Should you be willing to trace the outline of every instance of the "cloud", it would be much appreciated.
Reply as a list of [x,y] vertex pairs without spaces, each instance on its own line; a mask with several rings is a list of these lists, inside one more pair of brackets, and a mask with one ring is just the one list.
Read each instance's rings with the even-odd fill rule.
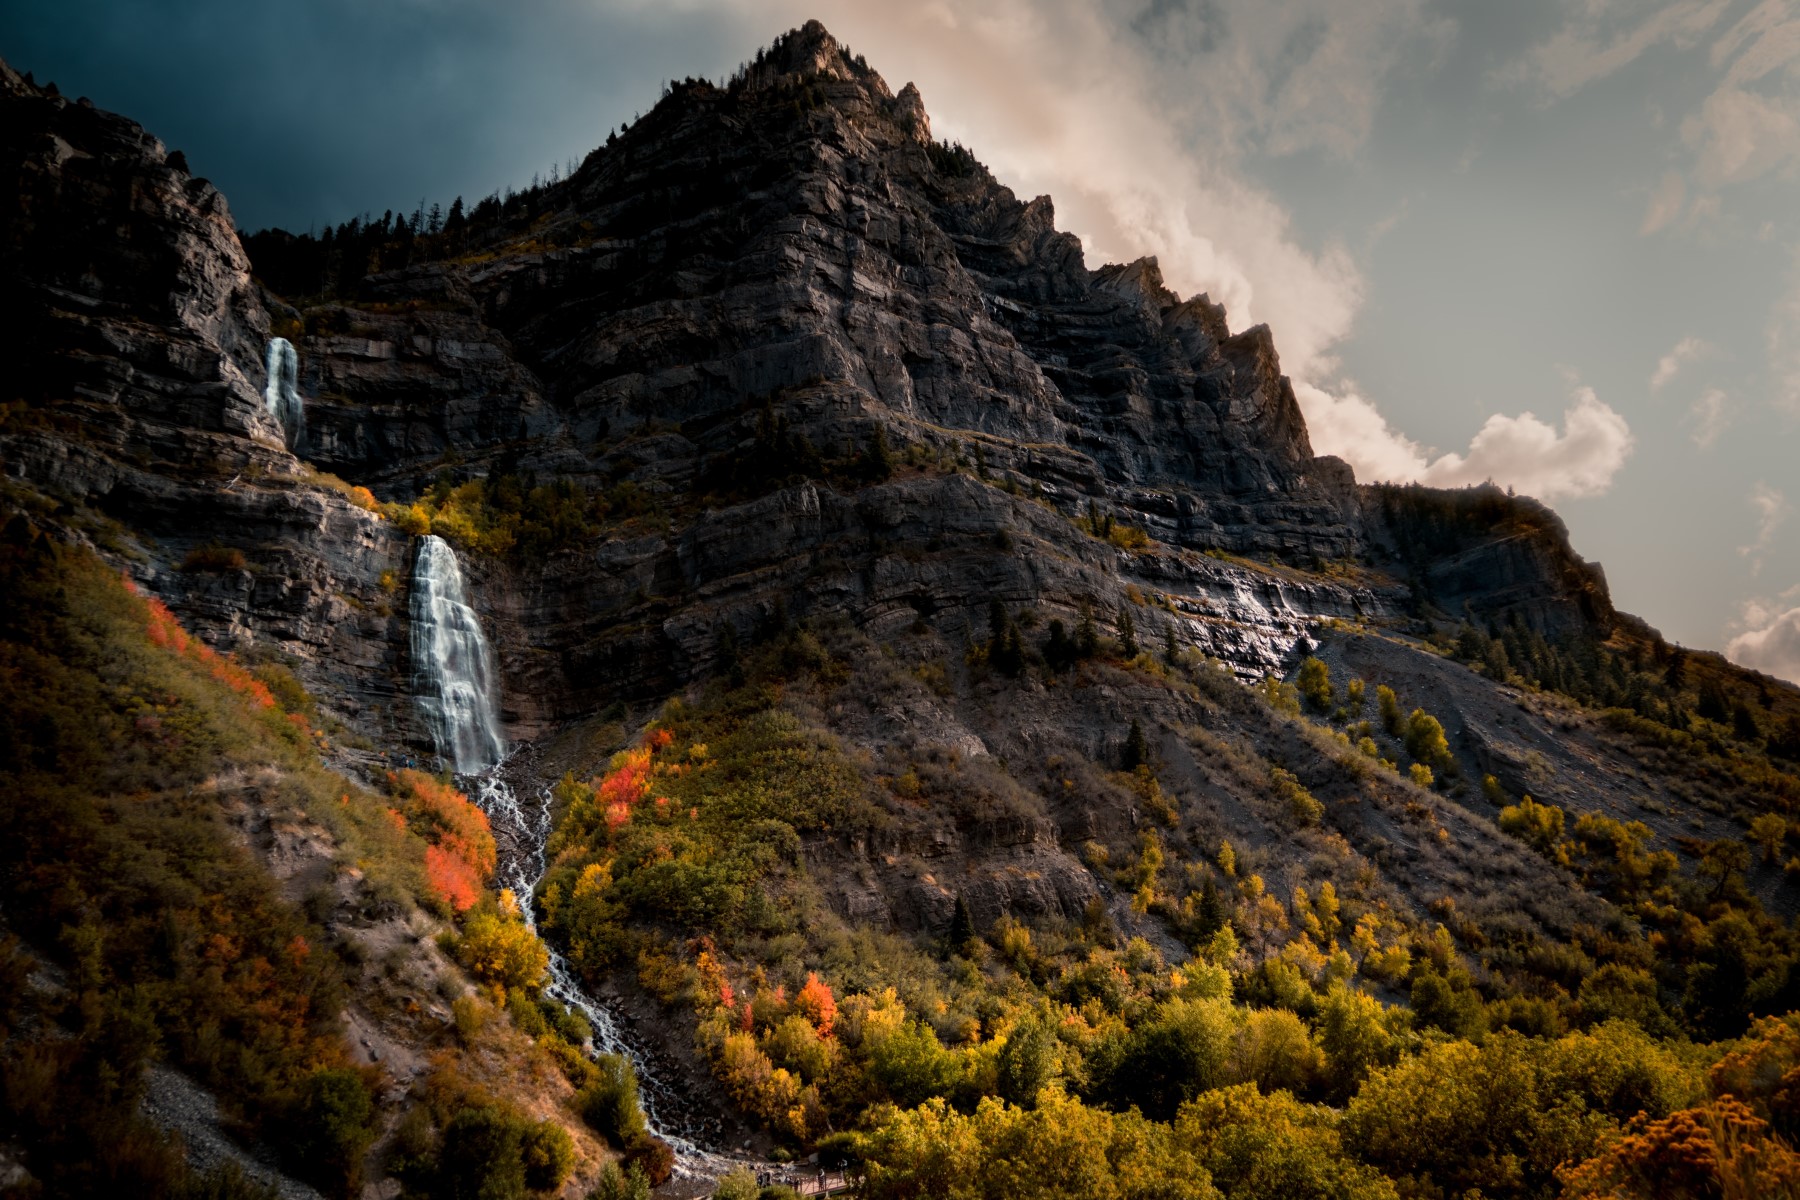
[[1747,182],[1800,159],[1800,96],[1795,89],[1795,71],[1800,62],[1800,19],[1789,0],[1764,0],[1715,41],[1708,56],[1711,67],[1722,73],[1717,85],[1680,125],[1681,139],[1693,156],[1692,172],[1695,185],[1709,191]]
[[1432,459],[1430,451],[1391,429],[1373,405],[1352,390],[1337,396],[1311,385],[1297,385],[1296,394],[1307,417],[1315,449],[1345,458],[1364,481],[1416,481],[1436,486],[1457,487],[1492,481],[1544,499],[1593,496],[1606,491],[1632,451],[1635,440],[1624,417],[1599,400],[1591,388],[1577,387],[1563,416],[1561,431],[1529,411],[1516,416],[1491,415],[1472,439],[1466,453],[1446,453]]
[[1777,601],[1752,600],[1743,605],[1742,632],[1728,640],[1725,652],[1728,658],[1744,666],[1800,684],[1800,602],[1800,586],[1789,590]]
[[1765,343],[1771,379],[1775,386],[1772,398],[1775,406],[1800,415],[1800,246],[1792,251],[1786,289],[1772,307],[1766,328]]
[[1783,493],[1763,482],[1758,482],[1752,490],[1748,501],[1757,514],[1757,536],[1750,544],[1739,547],[1739,554],[1751,559],[1752,574],[1760,573],[1767,552],[1773,547],[1777,533],[1792,511]]
[[1669,171],[1653,193],[1640,226],[1640,234],[1649,235],[1667,226],[1679,217],[1685,202],[1686,188],[1682,177],[1678,172]]
[[1695,153],[1695,177],[1700,186],[1713,189],[1754,179],[1800,155],[1800,105],[1789,96],[1770,96],[1726,86],[1714,91],[1702,104],[1700,112],[1682,122],[1682,139]]
[[1653,48],[1667,43],[1680,47],[1693,45],[1722,18],[1732,0],[1682,0],[1666,5],[1627,29],[1618,29],[1611,16],[1619,10],[1604,3],[1583,3],[1563,29],[1496,74],[1500,83],[1532,86],[1541,90],[1546,101],[1563,99],[1627,66]]
[[1682,339],[1666,354],[1659,361],[1649,383],[1651,390],[1658,390],[1673,379],[1688,364],[1712,352],[1715,348],[1703,339],[1690,336]]
[[1690,409],[1689,418],[1694,427],[1690,436],[1697,447],[1709,450],[1731,421],[1726,392],[1716,388],[1709,388],[1698,398]]

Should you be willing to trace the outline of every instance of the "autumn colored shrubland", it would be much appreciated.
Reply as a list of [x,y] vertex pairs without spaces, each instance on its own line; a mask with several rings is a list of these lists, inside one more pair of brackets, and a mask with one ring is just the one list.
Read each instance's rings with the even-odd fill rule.
[[428,841],[424,854],[426,880],[432,895],[456,913],[464,913],[477,902],[496,865],[496,847],[486,814],[450,784],[419,771],[407,769],[388,774],[389,789],[406,808],[402,816],[407,826]]

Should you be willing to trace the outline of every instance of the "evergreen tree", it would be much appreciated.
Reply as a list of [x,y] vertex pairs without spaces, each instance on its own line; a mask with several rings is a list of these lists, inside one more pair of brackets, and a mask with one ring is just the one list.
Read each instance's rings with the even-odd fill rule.
[[1203,883],[1197,914],[1198,927],[1197,931],[1201,939],[1208,939],[1224,925],[1226,913],[1218,888],[1212,875],[1208,873]]
[[971,914],[960,894],[956,899],[948,937],[949,950],[955,954],[964,954],[976,937]]
[[1129,607],[1120,608],[1119,633],[1122,654],[1127,659],[1135,659],[1140,652],[1135,633],[1135,627]]
[[1081,658],[1093,658],[1099,653],[1099,643],[1097,629],[1093,620],[1091,607],[1084,603],[1075,641],[1076,654]]
[[886,438],[885,427],[877,423],[871,434],[863,462],[863,476],[871,482],[882,482],[891,477],[894,467],[894,460]]
[[1133,719],[1122,753],[1122,768],[1127,771],[1134,771],[1137,767],[1148,764],[1149,751],[1145,734],[1138,719]]
[[1051,671],[1058,673],[1066,671],[1072,666],[1078,657],[1075,644],[1067,635],[1063,622],[1059,619],[1053,619],[1049,626],[1049,635],[1043,649],[1043,656]]

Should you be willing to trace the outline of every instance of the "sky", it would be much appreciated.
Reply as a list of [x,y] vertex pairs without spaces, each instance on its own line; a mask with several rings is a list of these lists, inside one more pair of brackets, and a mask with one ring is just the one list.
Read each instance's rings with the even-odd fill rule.
[[983,0],[812,0],[99,0],[0,0],[0,57],[143,123],[223,189],[241,226],[298,228],[520,185],[578,158],[653,103],[670,77],[723,77],[781,31],[816,16],[898,88],[917,82],[938,136],[962,141],[1020,196],[1053,195],[1060,226],[1081,236],[1090,266],[1155,254],[1171,287],[1225,302],[1233,329],[1267,321],[1308,418],[1315,450],[1347,458],[1359,477],[1455,486],[1490,479],[1554,504],[1583,555],[1604,565],[1616,602],[1679,641],[1800,682],[1800,0]]

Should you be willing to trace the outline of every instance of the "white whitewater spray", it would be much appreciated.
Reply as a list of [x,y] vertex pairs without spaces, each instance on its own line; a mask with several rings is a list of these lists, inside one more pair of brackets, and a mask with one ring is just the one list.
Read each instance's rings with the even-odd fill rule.
[[[641,1053],[622,1033],[616,1020],[604,1006],[583,991],[571,966],[552,942],[543,939],[548,953],[548,980],[543,992],[582,1015],[591,1026],[593,1050],[625,1057],[632,1062],[640,1084],[640,1099],[650,1131],[674,1150],[676,1175],[691,1179],[715,1179],[737,1167],[756,1164],[704,1149],[669,1128],[670,1117],[678,1117],[674,1096],[666,1096]],[[520,902],[526,923],[536,932],[536,919],[532,897],[547,868],[546,848],[552,822],[550,790],[541,789],[534,804],[522,804],[499,770],[483,776],[476,791],[478,803],[487,814],[500,851],[496,884],[511,889]]]
[[281,426],[285,443],[289,450],[298,453],[303,449],[306,431],[303,401],[298,390],[298,368],[297,351],[286,338],[276,337],[269,341],[266,353],[267,380],[264,396],[266,406]]
[[429,534],[420,540],[412,579],[411,638],[416,700],[430,725],[438,752],[458,774],[475,774],[494,766],[506,755],[498,725],[497,680],[492,653],[469,600],[455,551],[443,539]]

